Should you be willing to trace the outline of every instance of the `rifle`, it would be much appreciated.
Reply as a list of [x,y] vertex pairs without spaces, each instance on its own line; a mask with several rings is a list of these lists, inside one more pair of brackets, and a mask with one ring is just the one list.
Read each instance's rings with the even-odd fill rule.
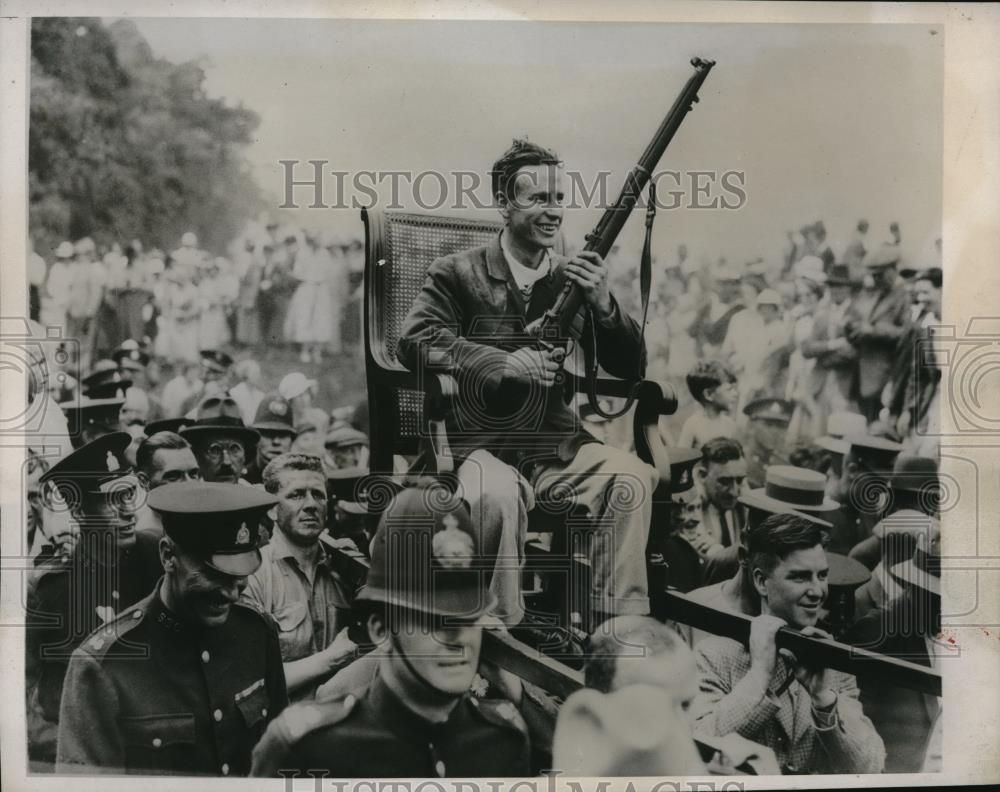
[[[642,191],[650,181],[655,168],[687,114],[699,100],[697,94],[715,62],[695,57],[690,62],[696,71],[688,80],[639,160],[629,173],[621,192],[612,206],[607,209],[592,232],[587,235],[584,251],[595,251],[606,257],[636,204]],[[535,329],[535,334],[542,345],[554,352],[553,356],[559,363],[565,359],[566,349],[559,340],[570,337],[570,327],[582,304],[583,296],[575,283],[568,279],[562,291],[552,306],[544,313]],[[640,278],[643,297],[643,332],[645,327],[651,277],[649,249],[653,217],[655,213],[655,185],[651,184],[646,219],[646,234]],[[626,413],[635,401],[642,376],[640,372],[622,409],[615,413],[606,413],[599,405],[596,392],[597,366],[596,357],[587,372],[588,399],[595,412],[608,420]],[[565,373],[561,371],[556,375],[556,386],[563,385]]]

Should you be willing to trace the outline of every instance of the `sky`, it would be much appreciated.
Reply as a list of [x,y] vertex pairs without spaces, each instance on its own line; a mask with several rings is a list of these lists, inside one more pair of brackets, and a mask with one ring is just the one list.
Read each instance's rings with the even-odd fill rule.
[[[656,252],[667,259],[682,241],[696,257],[739,261],[779,258],[786,231],[822,218],[837,251],[861,217],[869,220],[874,243],[889,239],[888,223],[900,222],[904,253],[921,260],[941,234],[943,31],[923,25],[714,25],[327,20],[133,19],[157,56],[174,61],[201,60],[209,94],[255,109],[262,120],[247,154],[258,180],[277,208],[284,198],[284,171],[278,160],[328,160],[327,169],[349,172],[393,170],[484,173],[517,135],[556,150],[567,166],[589,184],[599,170],[610,171],[609,190],[615,194],[692,71],[688,61],[695,55],[718,61],[660,165],[661,170],[743,171],[746,202],[737,210],[682,208],[659,213],[655,234]],[[284,220],[318,228],[361,229],[356,209],[304,209],[274,213]],[[569,209],[563,226],[568,240],[580,239],[599,219],[600,209]],[[643,220],[636,212],[620,241],[637,248]],[[424,182],[425,200],[437,198],[435,181]],[[331,176],[323,183],[327,202],[336,186]],[[295,193],[303,204],[312,198],[309,189]],[[311,176],[311,166],[302,165],[295,178]],[[400,202],[417,209],[406,193]]]

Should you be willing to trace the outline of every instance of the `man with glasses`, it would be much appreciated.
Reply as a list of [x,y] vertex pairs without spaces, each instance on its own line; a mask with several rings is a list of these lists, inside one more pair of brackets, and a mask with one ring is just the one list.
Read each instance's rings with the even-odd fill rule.
[[38,566],[29,581],[26,622],[26,668],[29,757],[35,770],[51,770],[55,757],[56,726],[66,670],[72,652],[92,630],[114,619],[115,614],[145,596],[161,574],[155,539],[136,530],[136,510],[142,494],[140,483],[130,469],[124,453],[132,438],[125,432],[114,432],[92,441],[57,462],[39,478],[46,498],[54,509],[68,511],[79,528],[79,538],[70,556],[54,556]]
[[238,405],[230,396],[224,395],[206,398],[199,406],[196,421],[181,430],[180,435],[192,445],[204,480],[210,482],[235,483],[247,483],[243,477],[248,460],[255,454],[260,437],[258,432],[245,426],[241,417]]

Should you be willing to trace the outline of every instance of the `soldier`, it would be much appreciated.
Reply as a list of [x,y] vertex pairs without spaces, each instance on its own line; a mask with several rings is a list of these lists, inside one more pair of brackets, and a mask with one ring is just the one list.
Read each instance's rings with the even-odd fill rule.
[[772,465],[788,465],[788,460],[785,451],[786,433],[795,407],[792,403],[783,399],[773,398],[761,398],[749,402],[742,411],[748,418],[747,437],[744,447],[747,464],[747,482],[751,488],[762,487],[764,483],[766,469]]
[[100,437],[120,430],[120,413],[125,401],[123,397],[113,398],[92,399],[87,396],[78,400],[59,404],[66,417],[71,443],[76,450]]
[[482,635],[481,617],[495,604],[488,587],[492,567],[479,554],[477,533],[462,502],[435,490],[413,489],[402,492],[384,514],[375,537],[370,573],[358,600],[371,608],[365,624],[371,641],[381,648],[376,676],[347,694],[328,700],[294,705],[272,724],[254,754],[253,775],[271,777],[284,770],[325,771],[335,777],[427,777],[522,776],[530,773],[530,745],[525,724],[512,702],[474,698],[469,689],[477,671]]
[[166,535],[159,542],[159,557],[165,575],[146,597],[89,636],[71,658],[60,714],[57,769],[61,772],[103,772],[136,774],[245,775],[250,769],[251,750],[270,721],[288,704],[277,637],[271,619],[237,601],[248,576],[261,564],[259,519],[276,499],[255,488],[199,482],[184,482],[162,486],[149,494],[150,506],[160,513]]
[[59,704],[70,655],[90,632],[148,593],[161,573],[155,540],[135,532],[138,482],[129,469],[124,453],[131,440],[126,433],[117,432],[99,437],[60,460],[39,478],[42,485],[50,491],[50,499],[69,510],[79,532],[75,549],[67,557],[49,553],[29,579],[26,622],[26,677],[28,701],[29,758],[48,764],[55,760],[55,731],[59,716]]

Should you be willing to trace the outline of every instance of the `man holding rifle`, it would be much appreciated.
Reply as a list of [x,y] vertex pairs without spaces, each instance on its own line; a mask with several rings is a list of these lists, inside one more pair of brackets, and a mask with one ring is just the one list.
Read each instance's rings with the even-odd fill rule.
[[816,523],[793,515],[777,514],[750,530],[747,537],[748,559],[747,569],[760,602],[760,613],[752,622],[748,648],[726,637],[708,637],[696,645],[696,653],[700,674],[700,693],[692,706],[697,730],[720,736],[733,732],[773,749],[785,773],[879,773],[885,764],[885,744],[862,709],[854,676],[798,662],[790,650],[777,648],[777,632],[785,626],[807,635],[830,637],[815,626],[828,591],[828,565],[824,546],[826,535]]
[[593,584],[590,604],[592,624],[616,614],[649,613],[645,557],[656,471],[630,454],[604,445],[584,429],[557,384],[561,366],[558,346],[567,339],[534,339],[530,333],[570,280],[584,299],[572,322],[574,336],[595,341],[596,361],[614,377],[632,378],[645,369],[645,351],[638,323],[623,313],[608,287],[608,267],[597,251],[584,251],[569,259],[555,253],[563,217],[561,162],[556,154],[533,143],[517,140],[492,167],[492,191],[505,226],[491,244],[435,260],[404,325],[398,347],[399,358],[410,370],[443,370],[458,379],[459,397],[446,425],[452,450],[459,458],[458,476],[464,496],[482,530],[484,550],[498,559],[491,587],[500,602],[495,614],[512,626],[523,617],[519,580],[528,513],[536,501],[556,501],[588,510],[600,534],[591,545]]

